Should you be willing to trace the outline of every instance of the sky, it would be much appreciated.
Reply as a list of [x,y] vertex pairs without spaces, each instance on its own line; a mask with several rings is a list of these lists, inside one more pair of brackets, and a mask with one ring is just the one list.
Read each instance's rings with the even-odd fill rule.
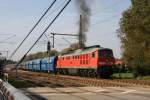
[[[7,56],[7,52],[2,52],[4,51],[8,51],[8,56],[12,55],[11,54],[28,33],[44,12],[53,1],[54,0],[0,0],[0,50],[4,56]],[[117,59],[121,57],[121,50],[120,48],[121,44],[119,39],[117,36],[116,30],[119,29],[119,22],[123,12],[129,8],[131,4],[130,0],[86,0],[86,1],[91,9],[90,24],[88,32],[86,33],[87,37],[87,41],[86,44],[87,46],[96,45],[101,45],[102,47],[109,48],[113,49],[114,55]],[[77,34],[79,27],[77,23],[79,20],[79,16],[76,5],[75,4],[75,0],[72,0],[71,2],[50,28],[48,30],[45,34],[49,37],[50,41],[52,40],[50,34],[51,32],[71,34]],[[47,26],[52,20],[64,5],[64,2],[67,2],[67,0],[58,0],[42,21],[32,33],[29,37],[14,56],[11,58],[18,61],[28,50],[31,46],[36,40]],[[76,37],[56,36],[55,45],[55,49],[59,51],[67,47],[72,43],[77,42],[77,41]],[[34,53],[42,51],[46,51],[47,46],[46,45],[47,38],[43,36],[38,43],[34,47],[31,51],[30,53]]]

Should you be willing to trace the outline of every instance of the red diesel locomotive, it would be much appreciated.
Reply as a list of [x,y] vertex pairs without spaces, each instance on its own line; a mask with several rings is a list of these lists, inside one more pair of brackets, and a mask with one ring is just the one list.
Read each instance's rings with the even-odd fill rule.
[[112,68],[115,64],[115,59],[113,55],[113,51],[112,50],[108,48],[104,48],[97,45],[95,46],[87,47],[83,49],[79,49],[74,51],[70,51],[69,53],[63,54],[58,56],[57,65],[57,73],[64,74],[78,75],[82,76],[97,77],[109,77],[113,72]]

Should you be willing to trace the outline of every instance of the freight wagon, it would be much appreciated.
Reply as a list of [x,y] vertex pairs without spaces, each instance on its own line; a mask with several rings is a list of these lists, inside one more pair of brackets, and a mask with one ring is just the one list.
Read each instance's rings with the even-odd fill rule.
[[57,57],[46,57],[48,58],[38,59],[27,61],[22,63],[22,69],[27,70],[34,71],[47,72],[51,72],[55,73],[56,71],[56,65]]

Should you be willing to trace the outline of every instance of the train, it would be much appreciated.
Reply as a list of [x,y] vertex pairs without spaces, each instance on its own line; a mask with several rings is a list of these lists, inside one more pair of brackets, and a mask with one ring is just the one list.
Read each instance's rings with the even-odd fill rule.
[[110,77],[113,73],[113,67],[115,64],[115,59],[113,54],[113,50],[109,48],[105,48],[98,46],[100,45],[96,45],[94,46],[86,47],[82,49],[73,50],[66,53],[61,54],[57,56],[50,57],[39,59],[32,60],[28,61],[22,62],[21,67],[22,69],[27,70],[44,72],[48,72],[56,74],[71,75],[87,76],[92,77],[97,77],[106,78]]

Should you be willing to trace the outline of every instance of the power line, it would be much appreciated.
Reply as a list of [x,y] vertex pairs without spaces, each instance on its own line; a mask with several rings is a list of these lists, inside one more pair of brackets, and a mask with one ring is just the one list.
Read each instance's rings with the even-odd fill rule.
[[116,5],[121,3],[123,0],[119,0],[115,2],[114,2],[106,7],[102,9],[99,11],[94,12],[93,14],[94,16],[100,13],[97,13],[100,12],[101,14],[102,11],[110,9],[113,7],[116,7]]
[[56,11],[63,5],[67,2],[65,1],[61,3],[56,9],[52,10],[50,14],[49,14],[43,19],[46,19]]
[[[6,36],[11,35],[13,34],[11,34],[0,34],[1,35],[8,35]],[[15,35],[14,33],[13,35]]]
[[107,19],[98,21],[98,22],[91,24],[91,27],[95,26],[95,25],[107,22],[112,21],[112,18],[115,18],[121,14],[117,14],[115,15],[114,15],[110,17]]
[[63,46],[68,46],[68,44],[64,44],[60,43],[62,44],[58,44],[56,45]]
[[15,42],[0,42],[0,44],[8,44],[13,45],[17,43]]
[[24,42],[33,31],[43,18],[54,4],[55,4],[56,0],[54,0],[52,3],[44,13],[38,21],[29,32],[27,35],[19,45],[11,55],[9,58],[10,60],[12,57],[17,51]]
[[[96,12],[92,14],[97,15],[99,13],[97,12],[101,12],[100,13],[105,10],[111,9],[113,7],[117,7],[115,6],[119,4],[123,1],[121,0],[117,0],[119,1],[114,2],[101,10],[100,11],[96,11]],[[108,22],[112,21],[112,18],[115,18],[121,14],[117,14],[115,15],[114,15],[110,17],[107,19],[98,21],[98,22],[91,24],[91,27],[95,26],[95,25]]]
[[[44,18],[43,19],[41,22],[46,19],[51,15],[63,5],[66,3],[65,1],[61,3],[56,9],[52,10],[50,14],[49,14]],[[44,35],[49,42],[49,39],[47,35],[45,33]]]
[[44,35],[47,39],[48,40],[50,39],[48,37],[45,33]]
[[[92,27],[98,24],[108,22],[113,20],[110,18],[115,18],[121,14],[117,14],[115,15],[114,15],[110,17],[107,19],[98,21],[98,22],[91,24],[91,28]],[[111,8],[116,6],[116,4],[118,4],[122,2],[121,0],[117,1],[102,9],[103,10],[97,11],[94,13],[92,14],[97,15],[98,13],[99,12],[101,13],[101,11],[107,10]]]
[[53,35],[61,35],[65,36],[63,35],[68,36],[80,36],[76,34],[68,34],[56,33],[50,33]]
[[66,41],[70,46],[71,42],[67,40],[67,39],[63,37],[62,39]]
[[[51,15],[63,5],[66,3],[65,1],[61,3],[56,9],[52,10],[50,14],[49,14],[44,18],[43,19],[41,22],[46,19]],[[45,33],[44,35],[49,42],[49,39],[47,35]]]
[[16,71],[17,73],[17,68],[20,63],[24,60],[26,56],[31,50],[34,46],[45,33],[49,28],[55,21],[60,15],[63,11],[68,5],[71,1],[72,0],[69,0],[61,10],[57,15],[52,21],[46,28],[38,38],[30,48],[26,53],[20,60],[16,65],[15,68],[16,66]]
[[62,34],[58,33],[51,33],[53,36],[52,35],[53,39],[53,49],[54,47],[55,42],[54,44],[55,40],[55,35],[59,35],[68,36],[80,36],[76,34],[64,34],[60,33]]
[[0,42],[1,43],[10,39],[16,36],[17,35],[12,35],[14,36],[11,36],[1,41]]
[[[63,5],[66,3],[65,1],[63,2],[55,9],[51,11],[51,13],[46,16],[43,20],[47,19],[50,15],[51,15]],[[47,35],[45,34],[44,34],[48,41],[49,41],[49,39]]]

